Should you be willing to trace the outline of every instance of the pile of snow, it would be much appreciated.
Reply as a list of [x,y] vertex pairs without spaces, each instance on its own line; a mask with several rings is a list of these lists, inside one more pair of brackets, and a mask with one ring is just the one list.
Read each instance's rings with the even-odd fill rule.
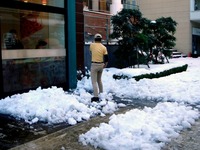
[[[199,90],[200,80],[200,58],[180,58],[178,59],[170,59],[169,61],[170,63],[154,65],[151,64],[149,68],[146,66],[141,65],[140,68],[127,68],[123,69],[111,68],[106,68],[103,73],[104,92],[111,93],[116,96],[121,98],[136,99],[143,99],[153,101],[151,100],[162,101],[169,101],[182,102],[192,104],[200,104],[200,94]],[[113,79],[113,74],[123,73],[125,75],[132,76],[136,75],[140,75],[144,73],[150,73],[161,72],[167,69],[173,68],[184,65],[188,64],[187,71],[160,78],[150,79],[144,79],[137,81],[134,79],[128,79],[130,80],[125,79],[117,80]],[[82,78],[84,79],[78,82],[78,89],[84,89],[87,91],[91,91],[92,89],[90,78]]]
[[31,124],[35,123],[39,121],[46,122],[50,124],[60,123],[62,122],[66,122],[71,125],[74,125],[84,120],[87,120],[94,116],[99,115],[103,116],[107,113],[112,113],[118,109],[118,105],[107,96],[102,97],[101,103],[92,102],[94,103],[90,103],[91,95],[87,93],[83,90],[80,93],[81,96],[79,96],[65,92],[62,88],[53,87],[46,89],[37,88],[39,89],[29,91],[28,93],[18,94],[6,98],[0,101],[0,113],[10,115],[18,119],[22,119]]
[[[145,66],[141,65],[140,68],[128,68],[124,69],[110,68],[105,68],[102,76],[104,91],[99,97],[103,100],[99,103],[91,103],[92,91],[91,79],[86,77],[77,83],[77,87],[73,93],[66,92],[61,88],[53,87],[46,89],[39,88],[35,90],[32,90],[27,93],[20,94],[16,94],[10,97],[0,100],[0,113],[10,115],[18,119],[23,119],[31,124],[39,121],[43,121],[51,124],[63,122],[66,122],[73,125],[84,120],[87,120],[94,116],[99,115],[103,116],[108,113],[112,113],[117,110],[121,106],[125,106],[122,104],[117,104],[115,99],[112,97],[116,96],[124,100],[129,99],[145,99],[146,101],[150,100],[169,101],[180,102],[178,103],[195,104],[199,108],[200,100],[200,94],[199,90],[200,80],[200,58],[182,58],[178,59],[170,59],[170,63],[159,65],[150,65],[150,69]],[[134,79],[126,80],[128,79],[117,80],[113,79],[113,74],[124,72],[124,74],[129,74],[138,75],[144,73],[144,70],[149,73],[153,72],[157,72],[183,65],[188,63],[188,68],[186,72],[175,74],[169,76],[156,79],[143,79],[139,81],[135,81]]]
[[196,110],[192,110],[192,108],[176,103],[163,102],[165,103],[160,103],[154,108],[149,108],[147,107],[142,110],[137,109],[133,109],[124,114],[116,115],[112,115],[108,124],[106,123],[101,123],[98,127],[94,127],[86,133],[79,136],[79,141],[85,145],[89,144],[97,148],[97,147],[108,150],[112,150],[116,149],[121,150],[131,150],[135,149],[148,150],[159,150],[165,143],[170,141],[170,138],[178,137],[180,130],[186,128],[190,128],[192,123],[194,125],[195,119],[199,118],[199,112]]

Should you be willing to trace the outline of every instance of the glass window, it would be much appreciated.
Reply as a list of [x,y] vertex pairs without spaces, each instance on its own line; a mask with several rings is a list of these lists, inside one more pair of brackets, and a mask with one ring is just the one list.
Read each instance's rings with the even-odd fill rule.
[[2,64],[3,72],[3,82],[4,92],[11,92],[24,90],[34,88],[36,88],[40,86],[44,87],[48,87],[54,85],[60,85],[66,82],[66,69],[65,71],[66,65],[65,61],[66,63],[65,57],[47,57],[43,58],[36,58],[18,59],[10,60],[12,59],[7,60],[3,60]]
[[[110,5],[112,1],[113,0],[97,0],[99,1],[95,0],[83,0],[83,5],[85,10],[89,9],[90,10],[100,11],[107,12],[105,11],[110,11]],[[95,9],[98,8],[98,10]]]
[[66,53],[65,46],[64,15],[58,14],[25,10],[2,8],[0,8],[0,26],[1,46],[2,59],[3,77],[3,82],[4,92],[20,91],[26,89],[35,88],[39,86],[45,86],[58,85],[66,83]]
[[64,0],[15,0],[17,1],[21,1],[27,3],[34,3],[44,5],[54,6],[57,7],[64,8]]
[[39,12],[23,10],[8,9],[4,8],[0,8],[1,16],[1,37],[2,48],[3,50],[18,49],[63,49],[65,48],[64,27],[64,15],[60,14],[56,14],[43,12]]
[[99,10],[102,11],[106,11],[106,0],[100,0],[99,3]]

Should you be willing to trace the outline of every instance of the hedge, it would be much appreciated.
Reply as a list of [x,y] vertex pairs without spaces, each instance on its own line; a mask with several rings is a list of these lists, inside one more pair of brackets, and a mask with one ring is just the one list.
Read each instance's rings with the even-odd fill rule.
[[139,81],[141,79],[146,78],[150,79],[163,77],[173,74],[182,72],[187,70],[188,65],[186,63],[185,65],[178,67],[167,70],[161,72],[146,74],[139,75],[137,76],[129,77],[125,75],[115,75],[114,73],[113,78],[115,79],[119,79],[117,80],[122,79],[128,79],[133,78],[137,81]]

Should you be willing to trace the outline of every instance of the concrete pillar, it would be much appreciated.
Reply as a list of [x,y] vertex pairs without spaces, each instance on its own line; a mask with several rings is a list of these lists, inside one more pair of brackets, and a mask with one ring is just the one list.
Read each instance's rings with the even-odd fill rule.
[[99,11],[99,1],[97,0],[93,0],[92,3],[92,10],[97,11]]
[[190,0],[190,11],[194,11],[195,4],[195,0]]
[[112,4],[110,6],[110,13],[114,15],[121,11],[123,7],[122,3],[121,5],[121,0],[112,0]]

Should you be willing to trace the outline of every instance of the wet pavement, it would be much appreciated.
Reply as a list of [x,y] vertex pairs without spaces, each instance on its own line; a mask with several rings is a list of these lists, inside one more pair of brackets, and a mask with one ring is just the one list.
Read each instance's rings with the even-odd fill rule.
[[31,125],[26,123],[22,120],[17,120],[14,118],[10,116],[0,114],[0,150],[6,150],[8,149],[36,139],[41,137],[52,133],[64,128],[68,127],[69,125],[65,123],[52,125],[51,126],[41,122]]
[[[113,114],[109,114],[109,115],[102,117],[98,116],[87,121],[80,123],[76,125],[65,128],[51,134],[49,134],[40,138],[26,143],[18,146],[11,149],[10,150],[55,150],[101,150],[99,149],[95,149],[95,148],[88,145],[86,146],[84,146],[78,142],[78,138],[80,134],[84,133],[91,129],[92,127],[96,127],[100,125],[99,124],[103,122],[107,123],[109,121],[109,117]],[[127,108],[122,108],[119,110],[115,112],[115,114],[124,113],[133,108],[130,106],[125,107]]]
[[171,140],[170,143],[168,143],[164,146],[162,150],[200,150],[200,119],[195,122],[195,124],[191,127],[193,128],[183,130],[177,138]]

